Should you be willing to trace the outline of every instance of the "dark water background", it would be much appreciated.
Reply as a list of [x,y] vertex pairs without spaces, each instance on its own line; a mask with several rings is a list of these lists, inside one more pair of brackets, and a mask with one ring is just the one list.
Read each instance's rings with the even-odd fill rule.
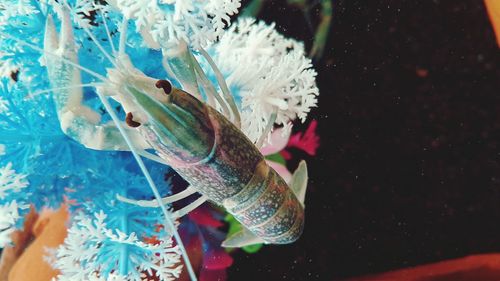
[[[306,201],[306,227],[302,238],[293,245],[266,247],[256,254],[249,255],[242,252],[235,255],[235,264],[229,269],[229,280],[339,280],[343,278],[432,262],[477,253],[500,252],[500,86],[499,53],[483,2],[479,0],[373,1],[333,0],[334,11],[330,37],[324,58],[316,63],[320,91],[319,106],[310,116],[318,120],[321,145],[317,158],[311,158],[297,152],[298,156],[308,159],[311,179]],[[305,41],[309,48],[312,36],[300,10],[287,5],[285,0],[268,0],[260,17],[268,22],[275,21],[280,32]],[[315,25],[318,19],[314,10],[310,12]]]

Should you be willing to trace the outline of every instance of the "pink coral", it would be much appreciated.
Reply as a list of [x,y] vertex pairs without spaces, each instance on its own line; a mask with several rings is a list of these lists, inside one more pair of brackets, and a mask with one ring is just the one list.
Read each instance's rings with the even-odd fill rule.
[[[286,148],[296,148],[301,150],[305,152],[311,156],[315,156],[318,148],[320,144],[320,137],[316,134],[317,122],[315,119],[310,124],[306,131],[303,133],[300,132],[295,134],[290,138]],[[282,150],[281,155],[287,160],[291,160],[291,154],[286,150]]]

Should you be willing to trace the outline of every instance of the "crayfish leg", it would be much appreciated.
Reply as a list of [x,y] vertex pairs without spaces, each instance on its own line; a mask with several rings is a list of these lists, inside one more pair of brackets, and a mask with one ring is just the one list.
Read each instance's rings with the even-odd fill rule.
[[[137,200],[124,197],[118,194],[116,195],[117,199],[122,202],[142,207],[149,208],[155,208],[160,207],[157,200],[156,199],[150,200]],[[190,186],[189,186],[184,190],[182,191],[172,195],[165,197],[163,197],[161,201],[163,205],[169,204],[183,199],[197,192],[195,189]]]

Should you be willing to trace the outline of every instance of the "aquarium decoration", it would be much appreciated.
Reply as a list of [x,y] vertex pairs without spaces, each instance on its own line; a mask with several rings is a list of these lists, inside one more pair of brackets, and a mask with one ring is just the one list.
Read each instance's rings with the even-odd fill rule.
[[[35,212],[67,206],[70,216],[66,239],[59,247],[48,249],[43,259],[59,271],[56,280],[176,280],[185,270],[191,280],[223,280],[232,261],[229,250],[220,246],[243,247],[249,252],[255,252],[265,243],[287,243],[299,238],[303,222],[303,203],[307,181],[307,167],[303,161],[295,173],[288,171],[287,162],[298,148],[313,157],[320,140],[315,134],[316,121],[303,133],[292,134],[293,121],[306,122],[307,115],[317,102],[316,74],[302,44],[277,32],[274,25],[246,17],[236,18],[241,3],[236,0],[182,0],[147,1],[115,0],[103,1],[81,0],[56,1],[6,0],[0,6],[0,247],[15,247],[10,238],[13,233],[23,231],[23,224],[30,210]],[[203,183],[211,180],[231,186],[221,190]],[[272,224],[262,221],[267,215],[281,219]],[[248,186],[263,189],[257,194],[249,193]],[[266,212],[254,212],[255,204],[261,204]],[[281,206],[285,201],[288,205],[280,211],[271,205]],[[257,201],[261,194],[272,201]]]

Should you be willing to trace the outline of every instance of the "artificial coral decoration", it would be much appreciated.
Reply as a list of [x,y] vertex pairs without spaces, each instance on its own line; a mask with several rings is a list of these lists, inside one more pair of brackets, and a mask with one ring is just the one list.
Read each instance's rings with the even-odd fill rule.
[[[162,198],[173,193],[171,178],[176,172],[162,163],[145,159],[145,166],[153,178],[149,182],[132,155],[112,121],[113,117],[99,98],[96,89],[109,90],[109,81],[99,81],[98,77],[110,75],[113,64],[109,54],[115,55],[117,50],[125,51],[134,67],[149,77],[164,79],[202,99],[210,99],[210,94],[226,95],[220,76],[227,84],[241,118],[242,132],[266,154],[277,154],[286,147],[294,119],[305,120],[310,108],[315,106],[318,93],[311,61],[305,57],[302,44],[281,35],[270,25],[247,18],[241,19],[226,30],[231,16],[236,14],[240,5],[238,0],[182,1],[135,1],[113,0],[108,2],[85,0],[57,1],[7,0],[0,4],[0,247],[11,247],[11,236],[20,231],[31,207],[36,213],[45,208],[59,208],[66,203],[69,217],[67,235],[63,243],[46,251],[46,261],[61,273],[54,280],[142,280],[146,277],[156,280],[172,280],[180,277],[182,270],[191,269],[184,254],[201,249],[202,265],[196,268],[201,280],[221,280],[225,278],[225,269],[232,264],[232,259],[220,245],[227,235],[220,229],[224,220],[224,212],[206,203],[176,223],[185,245],[173,239],[175,230],[164,226],[172,208],[167,205],[167,214],[159,208],[147,208],[123,202],[116,197],[152,200],[156,193],[149,188],[153,182]],[[293,177],[282,161],[276,162],[270,158],[267,162],[288,182]],[[121,119],[126,119],[123,105],[113,101],[112,105]],[[169,61],[164,57],[184,48],[188,54]],[[223,113],[224,105],[219,101],[214,106]],[[202,61],[196,73],[189,67],[197,64]],[[60,107],[73,102],[82,103],[73,107]],[[68,116],[73,112],[83,112],[82,116]],[[274,124],[284,127],[273,131]],[[219,86],[210,88],[207,83]]]
[[[317,121],[313,120],[308,127],[304,133],[299,132],[291,136],[287,145],[286,148],[296,148],[305,152],[311,156],[315,156],[318,148],[320,144],[320,138],[316,133]],[[280,150],[280,154],[287,160],[289,160],[292,158],[292,154],[288,150],[284,149]]]
[[273,25],[267,25],[261,21],[257,23],[251,18],[242,18],[237,23],[232,25],[220,40],[209,48],[209,52],[225,77],[228,85],[240,105],[242,117],[242,129],[251,140],[257,141],[264,132],[271,118],[274,118],[274,123],[288,127],[291,121],[297,118],[304,121],[311,107],[316,106],[318,91],[315,81],[316,73],[312,67],[311,60],[305,57],[305,51],[302,43],[286,38],[275,30]]
[[230,16],[236,14],[240,5],[240,0],[210,0],[206,1],[194,0],[175,0],[153,1],[115,0],[110,0],[109,4],[115,7],[126,17],[134,20],[135,24],[136,30],[142,34],[146,43],[151,47],[158,48],[161,46],[176,45],[180,40],[184,40],[194,47],[204,46],[213,41],[223,34],[224,28],[230,21]]

